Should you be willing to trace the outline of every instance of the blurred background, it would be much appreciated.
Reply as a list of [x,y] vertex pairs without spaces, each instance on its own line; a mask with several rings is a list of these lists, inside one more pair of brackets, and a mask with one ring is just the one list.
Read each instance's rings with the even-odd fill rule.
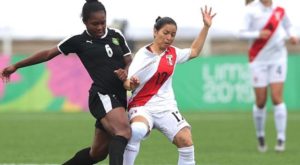
[[[253,99],[253,92],[250,85],[247,62],[247,42],[238,39],[237,35],[240,26],[245,5],[245,0],[189,0],[181,1],[165,0],[161,1],[157,0],[149,1],[129,0],[125,1],[113,0],[101,0],[107,9],[107,26],[118,28],[123,31],[134,54],[142,46],[151,42],[153,25],[157,16],[169,16],[175,19],[178,25],[177,37],[174,45],[181,48],[189,47],[191,43],[203,25],[200,8],[206,5],[212,6],[217,15],[214,20],[202,54],[205,58],[199,58],[190,63],[178,67],[175,76],[174,87],[180,108],[187,111],[212,110],[250,110]],[[81,33],[85,29],[80,16],[84,0],[48,0],[38,1],[34,0],[18,1],[8,1],[0,0],[0,60],[0,68],[4,67],[10,63],[15,62],[42,49],[47,49],[57,45],[64,38]],[[12,83],[6,84],[0,83],[0,111],[46,111],[87,111],[87,92],[91,81],[76,56],[61,56],[49,62],[20,70],[12,76]],[[299,63],[300,45],[293,46],[287,43],[290,56],[289,73],[285,93],[287,100],[290,109],[300,109],[298,101],[299,96],[294,89],[300,82],[295,69]],[[294,0],[274,0],[274,2],[283,5],[286,9],[295,26],[297,32],[300,37],[300,21],[297,17],[298,13]],[[192,98],[183,97],[187,92],[191,94]],[[193,76],[185,74],[192,72]]]

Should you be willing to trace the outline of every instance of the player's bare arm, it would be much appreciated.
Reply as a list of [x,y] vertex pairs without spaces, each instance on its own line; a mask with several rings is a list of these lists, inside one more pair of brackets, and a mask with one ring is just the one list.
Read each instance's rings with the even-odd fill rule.
[[47,61],[51,59],[60,54],[60,53],[57,47],[48,50],[45,50],[38,52],[35,54],[23,60],[9,66],[5,68],[1,71],[1,79],[5,82],[9,82],[10,78],[11,73],[12,74],[20,68],[29,66]]
[[212,23],[212,19],[215,17],[216,13],[212,13],[212,9],[210,6],[209,10],[207,6],[204,7],[206,8],[201,8],[201,10],[204,26],[198,36],[193,42],[191,46],[191,54],[189,58],[191,59],[196,57],[199,56],[200,53],[204,45],[208,32],[209,29]]

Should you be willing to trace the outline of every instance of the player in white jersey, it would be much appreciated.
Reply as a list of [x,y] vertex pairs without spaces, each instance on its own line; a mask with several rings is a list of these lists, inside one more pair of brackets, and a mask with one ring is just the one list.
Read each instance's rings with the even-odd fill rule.
[[277,143],[275,147],[275,150],[280,152],[285,150],[287,113],[287,109],[282,97],[284,82],[286,78],[287,68],[287,49],[285,45],[285,40],[288,38],[291,43],[294,44],[298,43],[298,39],[293,31],[291,22],[286,13],[285,9],[273,3],[272,0],[260,0],[249,3],[246,7],[246,12],[243,21],[244,22],[240,33],[240,38],[249,40],[250,42],[248,54],[249,56],[249,64],[252,77],[252,82],[254,89],[256,98],[256,102],[253,108],[253,117],[255,125],[257,138],[259,143],[258,148],[259,151],[264,152],[268,149],[265,143],[265,128],[266,112],[267,88],[270,87],[272,100],[274,107],[274,117],[277,133]]
[[192,140],[191,127],[185,119],[181,115],[177,107],[172,86],[172,78],[176,64],[183,63],[198,56],[203,46],[214,16],[211,9],[208,9],[205,5],[205,10],[201,9],[203,18],[204,26],[196,39],[195,39],[190,48],[184,49],[180,49],[172,46],[177,30],[176,22],[171,17],[158,17],[154,26],[154,41],[150,44],[143,47],[137,52],[129,68],[128,79],[124,84],[125,88],[132,91],[132,95],[129,101],[128,108],[132,131],[132,137],[129,141],[124,154],[124,160],[123,165],[133,165],[136,157],[139,151],[140,143],[150,132],[152,129],[156,129],[163,133],[171,142],[177,146],[179,154],[178,165],[195,165],[194,148]]

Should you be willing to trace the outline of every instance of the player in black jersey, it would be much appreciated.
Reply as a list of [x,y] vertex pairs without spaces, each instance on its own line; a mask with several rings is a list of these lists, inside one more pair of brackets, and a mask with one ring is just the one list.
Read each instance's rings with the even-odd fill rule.
[[1,78],[7,82],[12,74],[18,69],[50,60],[60,54],[67,55],[71,53],[76,53],[85,67],[93,81],[89,93],[89,108],[92,115],[96,118],[94,142],[90,147],[83,149],[76,153],[74,157],[63,164],[66,165],[91,165],[103,160],[109,155],[109,165],[122,165],[123,161],[123,155],[127,142],[131,135],[131,131],[125,107],[127,106],[126,91],[123,87],[123,82],[127,77],[127,70],[132,59],[130,50],[122,33],[118,30],[106,27],[106,10],[102,3],[96,0],[87,0],[82,9],[82,19],[87,29],[81,34],[70,37],[60,42],[57,47],[47,50],[41,51],[23,60],[5,68],[1,72]]

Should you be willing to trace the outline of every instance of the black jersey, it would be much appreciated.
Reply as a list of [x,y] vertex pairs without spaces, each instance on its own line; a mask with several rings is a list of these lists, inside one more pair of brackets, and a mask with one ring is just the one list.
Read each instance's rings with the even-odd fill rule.
[[126,91],[123,86],[123,82],[115,75],[114,70],[125,67],[125,62],[123,57],[131,54],[131,52],[122,33],[118,29],[107,28],[104,36],[100,38],[95,38],[91,36],[85,30],[82,34],[73,36],[62,41],[58,44],[58,48],[63,54],[67,55],[71,53],[76,53],[79,57],[82,63],[87,70],[93,82],[90,90],[96,90],[102,93],[107,94],[116,94],[122,98],[122,99],[126,98]]

